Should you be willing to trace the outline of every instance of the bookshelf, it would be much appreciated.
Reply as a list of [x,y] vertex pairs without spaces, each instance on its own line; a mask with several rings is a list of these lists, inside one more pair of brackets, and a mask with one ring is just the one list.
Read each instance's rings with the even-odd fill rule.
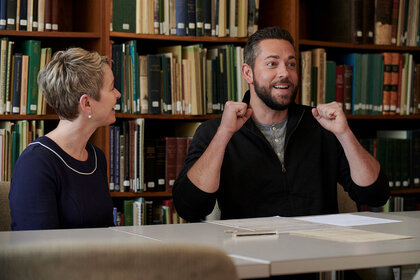
[[[350,43],[330,41],[316,40],[310,34],[311,30],[310,14],[315,12],[310,7],[312,1],[304,0],[291,0],[289,1],[264,1],[261,2],[260,13],[266,15],[264,24],[260,22],[261,26],[276,24],[288,28],[294,37],[298,55],[303,51],[319,48],[324,48],[327,53],[327,61],[329,52],[333,55],[339,53],[378,53],[387,52],[408,53],[412,54],[416,63],[420,62],[420,46],[384,45],[361,43]],[[401,130],[420,129],[420,114],[402,115],[355,115],[349,114],[347,117],[350,126],[358,138],[371,137],[375,137],[376,130]],[[417,197],[417,208],[420,201],[420,188],[391,188],[391,196]],[[282,10],[282,14],[289,14],[293,16],[283,18],[281,17],[269,16],[271,5],[271,11]],[[318,14],[318,18],[328,17],[328,15]],[[328,30],[323,30],[324,33],[328,33]]]
[[[202,44],[208,46],[213,46],[223,44],[244,45],[247,39],[234,37],[192,36],[160,35],[131,33],[110,31],[110,22],[112,11],[111,0],[77,0],[73,1],[59,1],[58,18],[59,30],[54,32],[22,31],[0,30],[0,37],[8,37],[18,43],[30,39],[40,40],[43,46],[52,47],[54,51],[73,46],[79,46],[91,50],[95,50],[104,55],[111,55],[111,41],[124,42],[131,40],[137,41],[141,54],[147,54],[157,47],[176,45]],[[307,7],[310,0],[260,0],[258,28],[277,25],[288,30],[295,39],[297,56],[302,51],[320,47],[332,52],[345,52],[378,53],[386,51],[412,53],[419,63],[420,47],[344,43],[308,39],[307,35],[310,24],[307,19],[310,12]],[[348,121],[356,135],[364,136],[379,129],[420,129],[420,115],[348,115]],[[152,126],[163,127],[167,132],[154,128],[151,133],[174,135],[174,127],[187,123],[204,121],[219,115],[178,115],[117,113],[117,121],[121,121],[142,118]],[[45,115],[0,115],[0,121],[35,120],[44,120],[52,126],[58,121],[58,117],[50,111]],[[110,161],[109,155],[110,147],[110,132],[109,127],[102,127],[93,135],[91,141],[105,152],[109,164]],[[135,197],[158,198],[170,198],[171,194],[167,192],[146,192],[142,193],[120,192],[112,192],[113,198],[131,198]],[[404,189],[402,190],[392,190],[392,195],[420,195],[420,189]]]

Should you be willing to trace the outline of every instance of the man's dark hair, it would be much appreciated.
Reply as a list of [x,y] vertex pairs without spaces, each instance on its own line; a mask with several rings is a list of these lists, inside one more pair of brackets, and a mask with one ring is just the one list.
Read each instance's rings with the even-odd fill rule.
[[244,49],[244,62],[253,68],[254,66],[255,60],[259,53],[258,44],[262,41],[268,39],[280,39],[284,40],[289,41],[295,49],[294,43],[294,39],[288,31],[277,26],[273,26],[257,30],[256,32],[249,37]]

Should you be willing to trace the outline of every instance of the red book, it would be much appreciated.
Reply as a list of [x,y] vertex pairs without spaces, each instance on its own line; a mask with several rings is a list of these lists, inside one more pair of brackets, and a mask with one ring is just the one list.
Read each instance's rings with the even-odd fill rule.
[[413,114],[420,114],[420,64],[415,64],[414,69],[414,75],[413,80],[414,84],[413,93],[413,107],[414,111]]
[[351,114],[352,110],[352,87],[353,71],[353,67],[350,65],[344,65],[344,112],[347,114]]
[[58,20],[58,16],[59,18],[58,11],[58,0],[51,0],[51,17],[52,31],[58,31],[58,25],[59,27]]
[[392,17],[391,37],[391,44],[396,46],[398,38],[397,37],[398,26],[399,8],[399,1],[401,0],[393,0]]
[[344,65],[337,65],[336,68],[336,80],[335,95],[335,99],[342,107],[344,111]]
[[52,4],[52,0],[45,0],[44,3],[45,3],[44,10],[44,31],[52,31],[52,15],[51,10]]
[[166,186],[166,190],[167,192],[171,192],[177,175],[177,138],[173,137],[166,137],[165,139],[166,143],[165,168]]
[[381,54],[384,56],[384,84],[383,88],[382,115],[386,115],[390,114],[391,95],[392,69],[392,56],[390,52],[385,52]]
[[183,137],[176,137],[177,141],[176,163],[176,172],[177,176],[178,176],[184,164],[184,160],[187,152],[187,138]]
[[391,74],[390,95],[390,114],[394,114],[393,115],[397,114],[398,98],[398,94],[399,74],[399,66],[400,58],[401,54],[399,53],[394,52],[392,53],[391,54]]

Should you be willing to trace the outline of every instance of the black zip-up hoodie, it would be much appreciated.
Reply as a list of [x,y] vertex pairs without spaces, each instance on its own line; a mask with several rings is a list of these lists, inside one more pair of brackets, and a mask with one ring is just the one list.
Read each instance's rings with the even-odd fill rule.
[[[186,174],[189,169],[204,152],[214,136],[220,124],[221,118],[206,121],[198,128],[189,147],[184,166],[173,187],[173,199],[176,210],[181,217],[191,222],[200,220],[212,212],[217,198],[222,219],[280,216],[300,216],[338,213],[337,194],[337,183],[341,184],[353,200],[360,204],[379,206],[385,204],[389,197],[388,179],[382,169],[375,183],[368,187],[359,187],[351,180],[349,165],[341,145],[333,134],[322,127],[312,115],[311,107],[294,104],[289,106],[285,146],[284,163],[281,163],[270,144],[256,126],[251,117],[232,137],[227,145],[221,170],[220,186],[217,192],[212,194],[201,191],[189,180]],[[249,103],[249,90],[243,101]]]

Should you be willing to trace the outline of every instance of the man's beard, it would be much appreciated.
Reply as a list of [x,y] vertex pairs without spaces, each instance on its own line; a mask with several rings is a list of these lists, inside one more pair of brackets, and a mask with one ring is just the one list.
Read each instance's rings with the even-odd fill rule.
[[281,82],[284,83],[288,83],[292,86],[294,87],[293,92],[290,98],[290,100],[285,100],[285,102],[281,103],[278,102],[270,93],[270,89],[262,86],[259,86],[258,82],[257,82],[254,77],[254,88],[257,95],[264,103],[266,106],[273,110],[277,110],[282,111],[287,109],[291,103],[295,100],[297,93],[298,87],[295,87],[290,81],[286,80],[282,80]]

